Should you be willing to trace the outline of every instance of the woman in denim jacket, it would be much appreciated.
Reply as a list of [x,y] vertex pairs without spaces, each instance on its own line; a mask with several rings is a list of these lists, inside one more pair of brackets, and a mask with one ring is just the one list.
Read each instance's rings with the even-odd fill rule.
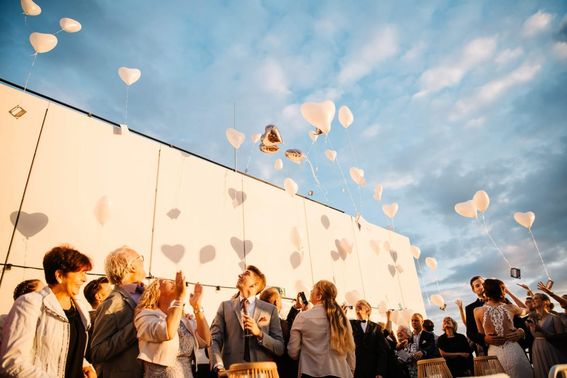
[[54,248],[44,256],[43,263],[45,278],[48,285],[40,291],[27,294],[18,298],[9,313],[3,331],[2,343],[0,349],[0,375],[12,377],[79,377],[83,376],[96,377],[94,370],[84,358],[87,341],[87,332],[90,324],[86,305],[79,303],[77,296],[86,280],[86,272],[92,269],[92,263],[87,256],[67,246],[60,246]]

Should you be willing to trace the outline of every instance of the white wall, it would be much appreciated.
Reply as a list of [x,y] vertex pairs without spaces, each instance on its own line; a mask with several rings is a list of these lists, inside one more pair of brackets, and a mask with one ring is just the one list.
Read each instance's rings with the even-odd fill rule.
[[[44,253],[57,244],[68,243],[92,258],[94,263],[93,273],[103,273],[103,259],[109,251],[126,244],[144,254],[147,272],[159,277],[174,277],[175,270],[182,269],[190,281],[216,286],[234,286],[238,274],[245,264],[255,264],[268,276],[268,285],[283,287],[290,298],[299,290],[309,290],[318,279],[327,279],[335,282],[339,290],[339,303],[365,297],[374,306],[392,308],[400,306],[424,313],[423,302],[408,238],[368,223],[361,230],[350,216],[299,196],[291,197],[281,189],[133,133],[121,134],[117,127],[61,105],[0,85],[0,165],[0,259],[9,263],[29,267],[6,270],[0,289],[0,313],[8,312],[14,287],[25,278],[42,278],[41,263]],[[205,289],[205,310],[210,321],[220,301],[228,298],[235,289]],[[110,217],[104,225],[99,224],[94,214],[97,201],[105,195],[111,200]],[[370,246],[370,241],[388,241],[397,255],[382,251],[377,255]],[[21,119],[14,119],[7,111],[18,103],[28,111]],[[14,228],[9,216],[17,213],[21,202],[22,206],[17,230],[10,245]],[[400,265],[402,273],[393,271],[393,265]],[[376,310],[373,318],[383,319]]]

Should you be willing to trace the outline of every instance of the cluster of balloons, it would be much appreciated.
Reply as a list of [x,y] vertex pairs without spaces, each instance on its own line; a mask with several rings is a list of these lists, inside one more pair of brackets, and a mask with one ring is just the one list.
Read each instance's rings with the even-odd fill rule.
[[456,213],[464,217],[471,218],[477,218],[479,210],[483,214],[488,208],[490,204],[490,199],[488,195],[485,191],[481,190],[476,192],[471,200],[469,200],[455,204],[454,208]]
[[[58,39],[54,34],[34,32],[30,34],[29,40],[36,54],[46,53],[54,49],[58,43]],[[81,30],[82,26],[79,22],[73,19],[65,17],[66,18],[61,18],[59,23],[61,28],[57,33],[61,31],[64,31],[68,33],[75,33]],[[42,10],[38,5],[31,0],[21,0],[21,5],[23,12],[26,16],[37,16],[41,14]]]

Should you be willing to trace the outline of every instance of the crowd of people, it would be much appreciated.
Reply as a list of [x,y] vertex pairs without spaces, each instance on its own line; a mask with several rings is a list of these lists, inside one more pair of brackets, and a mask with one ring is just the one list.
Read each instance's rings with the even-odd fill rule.
[[[315,283],[308,298],[300,292],[286,318],[280,318],[282,298],[277,288],[266,288],[266,277],[257,267],[250,265],[238,277],[236,285],[238,292],[231,298],[221,303],[210,326],[202,308],[203,288],[197,283],[189,294],[183,273],[178,271],[173,279],[155,279],[145,287],[144,257],[129,247],[120,247],[105,258],[105,276],[91,281],[81,290],[93,265],[89,257],[69,246],[57,246],[45,254],[43,264],[46,285],[39,280],[26,280],[16,287],[13,306],[8,314],[0,317],[0,376],[17,377],[223,377],[231,364],[245,362],[276,361],[279,377],[337,377],[342,378],[417,377],[417,361],[439,357],[444,358],[453,376],[473,376],[473,355],[496,356],[507,374],[512,377],[545,377],[553,365],[567,362],[567,295],[559,296],[542,283],[538,284],[539,293],[529,290],[524,302],[507,289],[502,281],[475,276],[469,282],[478,299],[465,307],[457,301],[461,322],[466,325],[466,336],[458,332],[458,322],[447,315],[441,323],[443,334],[435,335],[433,322],[414,312],[410,324],[402,324],[393,332],[390,310],[386,312],[386,323],[377,323],[370,320],[372,305],[362,298],[354,307],[357,319],[348,319],[346,308],[337,303],[337,287],[326,279]],[[555,312],[550,296],[563,308],[563,313]],[[192,311],[186,312],[187,303]]]

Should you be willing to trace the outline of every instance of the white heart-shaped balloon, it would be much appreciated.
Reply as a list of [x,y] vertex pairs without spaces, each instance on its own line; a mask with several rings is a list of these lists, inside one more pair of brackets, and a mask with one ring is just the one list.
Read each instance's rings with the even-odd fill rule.
[[420,248],[414,245],[412,245],[410,246],[410,250],[412,254],[412,255],[415,259],[419,259],[421,252]]
[[339,110],[339,120],[341,124],[345,129],[349,127],[353,122],[353,115],[351,111],[348,107],[343,105]]
[[31,0],[21,0],[21,6],[23,11],[26,16],[36,16],[40,14],[41,14],[41,7],[40,7],[35,3]]
[[282,159],[278,158],[278,160],[277,158],[274,164],[274,168],[277,170],[281,170],[283,167],[283,163]]
[[431,302],[440,308],[442,309],[446,308],[444,299],[441,295],[437,294],[433,294],[432,296],[431,294],[430,300]]
[[431,270],[435,270],[437,267],[437,261],[435,258],[431,257],[427,257],[425,260],[425,262],[426,266],[430,268]]
[[298,186],[296,182],[292,179],[290,178],[286,178],[284,181],[284,188],[286,192],[292,196],[296,195],[296,194],[298,190]]
[[141,76],[141,70],[140,70],[136,68],[120,67],[118,71],[119,76],[124,83],[129,86],[133,84],[139,80]]
[[349,171],[350,176],[353,181],[357,184],[361,186],[365,185],[366,181],[364,177],[364,170],[361,169],[356,167],[351,167]]
[[38,54],[42,53],[46,53],[50,51],[56,47],[58,40],[56,36],[52,34],[34,32],[30,34],[29,39],[30,43],[34,49]]
[[454,209],[456,213],[464,217],[471,218],[477,218],[477,210],[475,202],[473,200],[469,200],[464,202],[458,203],[454,206]]
[[326,156],[328,160],[333,161],[335,161],[337,154],[337,152],[333,150],[327,149],[325,152],[325,156]]
[[525,213],[521,212],[515,212],[513,216],[515,221],[520,225],[530,230],[535,220],[535,213],[530,211]]
[[333,119],[335,115],[335,105],[332,101],[328,100],[320,103],[305,103],[300,106],[300,111],[304,119],[308,122],[313,126],[320,130],[325,134],[328,134],[331,128],[331,124]]
[[473,197],[473,201],[475,205],[478,210],[479,211],[483,213],[488,209],[490,203],[490,199],[486,191],[480,190],[482,191],[477,191]]
[[398,204],[394,202],[395,203],[389,204],[384,204],[382,207],[384,213],[388,218],[392,219],[395,217],[397,213],[399,208]]
[[375,200],[380,201],[382,196],[383,190],[383,189],[382,185],[378,184],[376,184],[374,191],[373,197]]
[[70,33],[74,33],[80,31],[82,27],[80,23],[77,21],[73,19],[69,18],[61,18],[60,21],[60,26],[63,31]]
[[233,128],[228,128],[225,133],[226,137],[229,142],[235,149],[239,149],[242,144],[245,140],[245,135],[242,133]]

